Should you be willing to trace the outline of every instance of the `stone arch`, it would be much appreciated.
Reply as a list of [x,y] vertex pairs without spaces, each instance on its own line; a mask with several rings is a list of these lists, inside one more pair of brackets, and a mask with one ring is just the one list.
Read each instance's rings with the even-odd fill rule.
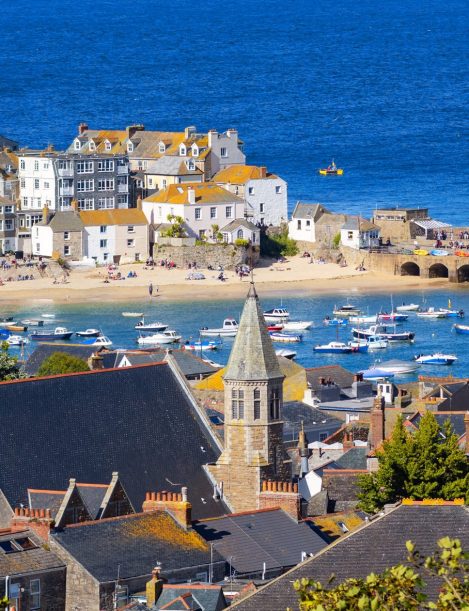
[[413,262],[406,262],[401,265],[401,276],[407,276],[405,275],[416,276],[420,276],[420,266]]
[[432,265],[431,265],[429,269],[429,278],[448,278],[449,274],[449,272],[447,266],[441,263],[436,263]]
[[458,268],[458,282],[469,282],[469,265],[467,264]]

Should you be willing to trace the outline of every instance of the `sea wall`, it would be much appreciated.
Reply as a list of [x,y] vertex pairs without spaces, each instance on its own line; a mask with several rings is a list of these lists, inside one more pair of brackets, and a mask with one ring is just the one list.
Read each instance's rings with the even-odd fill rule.
[[230,244],[212,244],[196,245],[174,246],[170,244],[158,244],[154,245],[153,257],[155,261],[166,259],[176,262],[177,267],[188,268],[189,264],[195,262],[199,268],[206,268],[210,265],[216,269],[218,266],[222,266],[226,269],[233,269],[239,264],[255,265],[259,258],[259,253],[257,249],[252,247],[240,247]]

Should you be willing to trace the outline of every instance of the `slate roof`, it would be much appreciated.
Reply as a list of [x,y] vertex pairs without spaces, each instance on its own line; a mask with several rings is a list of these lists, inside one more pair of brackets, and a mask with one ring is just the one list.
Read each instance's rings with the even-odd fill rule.
[[[342,456],[334,461],[333,469],[367,469],[367,463],[368,447],[353,447],[342,455]],[[329,464],[327,468],[331,468]]]
[[46,221],[43,220],[36,225],[50,227],[54,233],[58,233],[66,231],[75,232],[73,231],[79,232],[83,230],[84,226],[79,217],[74,211],[57,211]]
[[194,524],[194,529],[206,540],[213,543],[214,548],[230,563],[238,575],[246,575],[256,573],[262,573],[264,562],[268,571],[278,571],[297,564],[301,561],[301,555],[303,551],[315,554],[327,545],[323,538],[314,530],[309,522],[302,522],[298,523],[281,509],[270,509],[223,516],[219,518],[200,521]]
[[[170,489],[171,483],[187,486],[194,517],[216,516],[227,510],[212,498],[212,487],[201,465],[217,461],[219,448],[166,363],[0,383],[0,417],[5,431],[4,448],[0,455],[0,487],[14,507],[25,501],[26,488],[60,490],[71,476],[82,482],[101,483],[109,478],[109,473],[117,471],[134,508],[140,508],[147,490]],[[27,452],[24,445],[18,442],[18,431],[29,431],[34,421],[34,434],[28,435]]]
[[307,219],[316,220],[320,213],[328,213],[330,212],[319,203],[303,203],[299,201],[296,204],[292,214],[292,218],[297,219]]
[[50,509],[52,518],[55,518],[60,508],[66,492],[65,490],[60,491],[50,490],[45,490],[27,489],[29,501],[28,506],[32,509]]
[[258,297],[253,283],[251,283],[240,320],[239,327],[229,359],[224,378],[226,380],[237,380],[250,381],[276,379],[283,379],[273,344],[268,332]]
[[34,545],[34,549],[27,549],[10,553],[6,553],[0,547],[0,576],[8,575],[12,577],[37,572],[48,571],[54,569],[65,569],[64,562],[60,559],[52,552],[44,547],[40,538],[31,530],[26,529],[22,531],[13,533],[9,532],[0,534],[0,543],[23,538],[28,537]]
[[24,366],[24,371],[28,376],[32,376],[36,375],[44,360],[48,358],[53,354],[57,352],[63,352],[81,359],[86,360],[96,351],[96,347],[87,346],[80,344],[76,344],[53,342],[41,342],[29,357]]
[[[465,434],[465,426],[464,419],[466,412],[433,412],[434,416],[437,421],[439,426],[442,430],[447,420],[450,421],[454,431],[457,436],[460,437]],[[419,412],[409,419],[410,422],[418,428],[422,416]]]
[[[193,609],[203,611],[220,611],[226,608],[227,604],[221,587],[214,585],[187,583],[189,584],[178,584],[164,585],[163,590],[155,605],[153,605],[152,610],[172,609],[176,610],[187,609]],[[182,596],[187,607],[182,606]]]
[[77,487],[84,502],[92,517],[96,517],[100,508],[102,502],[107,491],[108,491],[109,485],[105,484],[83,484],[77,483]]
[[186,162],[190,160],[196,161],[196,158],[188,157],[183,157],[168,155],[162,155],[154,164],[150,173],[152,175],[169,175],[175,176],[188,175],[203,175],[203,171],[196,167],[192,170],[188,169]]
[[[160,562],[164,568],[165,576],[169,577],[172,571],[186,567],[203,566],[206,571],[210,561],[210,546],[192,530],[186,531],[166,512],[159,511],[143,513],[68,526],[64,530],[51,533],[51,537],[75,558],[92,575],[100,582],[115,580],[117,567],[121,566],[119,572],[121,579],[149,575],[156,562]],[[222,562],[221,557],[214,551],[214,563]]]
[[[241,611],[282,611],[288,608],[297,610],[299,606],[297,596],[292,586],[293,582],[304,577],[317,580],[326,585],[332,573],[336,576],[335,585],[350,577],[364,577],[372,572],[378,573],[393,565],[404,562],[407,556],[405,542],[411,539],[423,555],[428,555],[437,549],[437,541],[444,536],[458,537],[466,550],[469,546],[469,513],[467,507],[452,505],[443,506],[401,505],[389,513],[370,522],[363,527],[338,540],[314,557],[309,559],[238,603],[233,603],[231,608]],[[427,578],[429,594],[435,593],[437,588],[435,581]]]
[[327,365],[324,366],[306,369],[307,382],[313,390],[318,390],[320,387],[319,378],[324,378],[328,379],[331,378],[334,383],[342,389],[345,388],[350,387],[354,380],[354,374],[340,365]]
[[293,440],[298,439],[298,433],[302,422],[308,442],[318,441],[320,433],[325,433],[329,436],[343,425],[342,421],[316,408],[299,401],[285,402],[282,409],[282,418],[284,421],[284,440]]
[[245,219],[235,219],[220,229],[221,232],[225,231],[226,232],[231,232],[235,230],[239,227],[243,227],[251,231],[257,231],[259,230],[257,226],[251,222]]
[[379,227],[366,219],[355,216],[349,216],[345,222],[340,229],[347,230],[353,230],[368,231],[375,230],[379,229]]
[[[174,349],[170,352],[184,376],[188,378],[206,376],[218,371],[219,368],[214,367],[204,361],[196,355],[188,351],[179,349]],[[166,355],[166,349],[157,349],[151,351],[138,353],[137,351],[126,353],[121,353],[118,355],[117,364],[120,363],[124,354],[133,367],[135,365],[153,362],[164,362]]]

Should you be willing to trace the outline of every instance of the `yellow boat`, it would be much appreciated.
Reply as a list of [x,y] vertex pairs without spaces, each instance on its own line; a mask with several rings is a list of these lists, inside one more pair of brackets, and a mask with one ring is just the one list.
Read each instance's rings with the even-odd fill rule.
[[417,255],[424,256],[429,254],[427,250],[421,249],[417,249],[413,251],[413,254]]
[[5,328],[9,331],[14,333],[21,332],[26,332],[28,327],[23,325],[17,325],[11,324],[13,325],[9,325]]
[[327,168],[320,169],[318,170],[319,174],[327,176],[328,175],[343,175],[344,170],[341,168],[337,168],[336,164],[335,163],[333,159],[332,162]]

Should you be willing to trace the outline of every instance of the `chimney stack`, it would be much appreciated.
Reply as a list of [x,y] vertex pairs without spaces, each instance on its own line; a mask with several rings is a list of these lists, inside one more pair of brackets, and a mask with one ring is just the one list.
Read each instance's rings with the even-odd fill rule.
[[136,132],[145,130],[145,126],[142,124],[134,124],[136,125],[127,126],[126,129],[127,135],[129,139],[133,137],[134,136]]
[[88,130],[88,124],[86,123],[80,123],[78,127],[78,135],[82,135],[84,132]]
[[153,569],[152,574],[151,580],[146,583],[146,593],[147,603],[148,607],[152,607],[157,601],[161,595],[163,589],[163,585],[164,581],[160,578],[161,567],[158,566]]
[[354,447],[353,436],[351,432],[346,431],[344,434],[343,441],[343,451],[344,453],[348,451]]
[[309,454],[306,437],[304,430],[303,420],[301,424],[301,429],[299,433],[298,445],[298,449],[301,461],[300,466],[300,477],[304,477],[309,471],[308,458]]
[[185,138],[186,140],[190,138],[192,135],[196,133],[196,127],[194,126],[189,126],[185,128],[184,132]]
[[71,204],[70,204],[73,211],[76,213],[78,212],[78,203],[77,199],[73,198],[71,201]]
[[138,210],[142,210],[142,199],[141,195],[138,195],[137,200],[136,206]]
[[47,205],[43,207],[42,219],[44,224],[47,224],[49,219],[49,209]]
[[218,137],[218,133],[217,130],[213,129],[210,129],[208,133],[208,147],[211,148]]
[[192,506],[188,500],[187,487],[182,487],[181,492],[177,493],[164,491],[158,492],[147,492],[142,508],[143,512],[158,511],[167,511],[183,528],[187,529],[191,528],[192,522]]
[[464,417],[465,431],[465,453],[469,455],[469,411],[467,411]]
[[262,166],[259,168],[260,172],[260,177],[261,179],[266,178],[267,170],[268,169],[264,166]]
[[372,450],[376,449],[380,445],[384,438],[385,427],[384,416],[384,399],[379,393],[374,400],[372,409],[370,413],[370,423],[369,442]]
[[188,186],[187,189],[187,195],[188,203],[191,204],[195,204],[196,202],[196,197],[194,188],[192,186]]

